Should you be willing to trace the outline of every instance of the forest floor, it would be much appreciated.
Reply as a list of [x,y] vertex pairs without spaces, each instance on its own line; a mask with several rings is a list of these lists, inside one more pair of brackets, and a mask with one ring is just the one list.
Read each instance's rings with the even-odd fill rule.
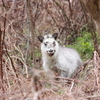
[[[32,77],[26,78],[25,75],[23,75],[20,73],[19,72],[16,77],[16,74],[16,73],[9,68],[5,69],[5,73],[4,71],[5,76],[3,82],[3,83],[0,87],[0,100],[100,100],[100,58],[98,57],[96,51],[94,54],[94,58],[91,60],[89,60],[86,66],[83,70],[81,70],[77,77],[74,79],[70,79],[58,77],[60,79],[58,80],[54,80],[54,77],[52,77],[49,72],[49,75],[47,76],[42,73],[42,70],[38,69],[33,69],[32,67],[31,71],[35,72],[37,74]],[[17,69],[16,71],[18,71]]]

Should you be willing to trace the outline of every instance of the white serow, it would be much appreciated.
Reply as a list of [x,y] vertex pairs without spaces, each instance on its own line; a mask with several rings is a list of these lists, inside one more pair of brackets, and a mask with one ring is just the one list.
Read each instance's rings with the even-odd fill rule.
[[43,59],[43,67],[46,72],[50,72],[48,71],[53,68],[54,67],[55,67],[59,70],[60,70],[61,73],[60,73],[62,77],[66,77],[68,78],[72,77],[72,76],[78,67],[82,66],[82,61],[77,51],[71,48],[60,46],[56,40],[58,36],[58,33],[54,33],[53,35],[49,34],[42,36],[38,36],[38,38],[41,43],[42,61]]

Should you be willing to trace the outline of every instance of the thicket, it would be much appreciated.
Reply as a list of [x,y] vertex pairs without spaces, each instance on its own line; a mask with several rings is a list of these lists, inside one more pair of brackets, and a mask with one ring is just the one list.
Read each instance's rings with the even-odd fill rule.
[[[45,98],[45,100],[56,100],[60,98],[60,99],[67,100],[77,100],[81,99],[85,100],[90,99],[92,100],[100,97],[100,81],[99,76],[100,70],[99,63],[100,59],[98,53],[98,47],[99,41],[96,31],[95,33],[95,28],[91,18],[86,12],[83,8],[84,8],[81,2],[81,0],[2,0],[0,3],[0,98],[3,100],[24,100],[28,99],[32,100],[34,96],[39,96],[39,99],[42,100]],[[40,67],[42,66],[41,53],[40,48],[40,44],[37,38],[38,35],[42,35],[46,33],[54,34],[52,33],[57,32],[59,33],[59,38],[61,45],[62,45],[74,48],[79,52],[83,60],[88,60],[93,59],[88,63],[87,64],[87,68],[82,69],[79,74],[79,78],[73,79],[68,79],[64,78],[64,80],[69,80],[71,84],[67,84],[67,82],[63,83],[65,81],[52,81],[51,82],[50,77],[44,75],[43,71]],[[32,88],[34,88],[34,91],[32,91]],[[48,84],[50,85],[48,89]],[[81,77],[81,80],[77,80],[80,79]],[[52,78],[55,79],[55,77]],[[68,85],[68,87],[65,86]],[[35,69],[38,68],[40,69]]]

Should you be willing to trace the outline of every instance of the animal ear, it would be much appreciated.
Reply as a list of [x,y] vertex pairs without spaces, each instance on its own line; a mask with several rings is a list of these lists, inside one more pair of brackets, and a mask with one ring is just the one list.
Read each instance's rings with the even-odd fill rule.
[[54,37],[55,41],[57,39],[58,35],[58,33],[55,33],[51,36]]
[[42,36],[38,36],[38,40],[41,42],[43,42],[44,37]]

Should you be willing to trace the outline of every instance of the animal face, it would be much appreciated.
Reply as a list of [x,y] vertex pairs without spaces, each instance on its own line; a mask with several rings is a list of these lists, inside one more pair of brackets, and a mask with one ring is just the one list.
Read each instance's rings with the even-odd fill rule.
[[45,50],[49,56],[53,56],[56,51],[56,43],[54,39],[52,38],[48,38],[44,40],[43,43]]
[[55,53],[57,49],[57,45],[56,47],[57,43],[56,41],[58,34],[56,33],[52,34],[54,35],[47,34],[49,35],[42,36],[38,36],[39,41],[42,42],[42,48],[43,50],[42,51],[47,53],[49,56],[53,56]]

